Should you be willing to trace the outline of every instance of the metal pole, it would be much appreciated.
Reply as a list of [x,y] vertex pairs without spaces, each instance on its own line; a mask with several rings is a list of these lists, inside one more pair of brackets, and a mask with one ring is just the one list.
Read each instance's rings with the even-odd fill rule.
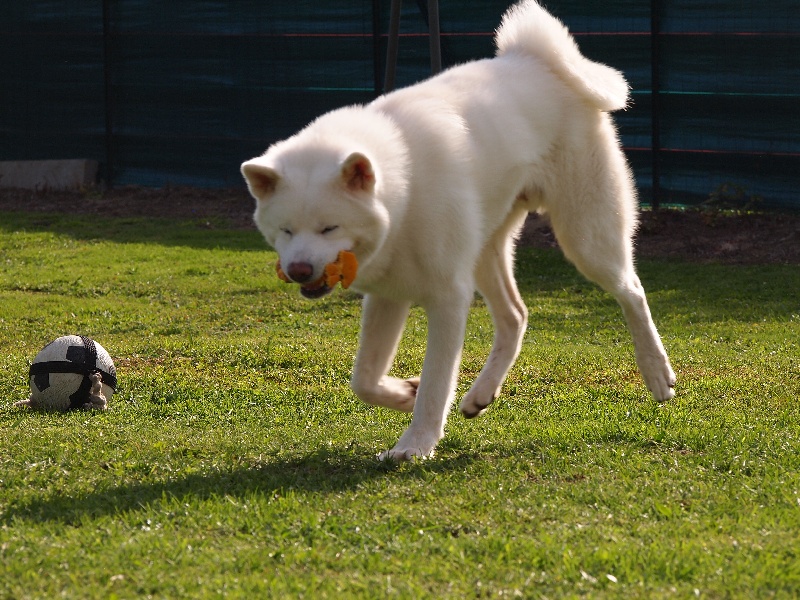
[[660,172],[660,151],[661,147],[660,136],[660,115],[661,111],[660,92],[660,61],[661,5],[659,0],[651,0],[651,139],[652,198],[651,207],[655,210],[659,209],[661,199]]
[[113,139],[113,116],[114,108],[113,103],[111,53],[112,49],[111,36],[111,0],[103,0],[103,51],[104,75],[105,132],[106,184],[108,190],[113,187],[114,161],[115,163]]
[[396,68],[398,55],[400,18],[402,4],[402,0],[391,0],[389,32],[387,51],[386,67],[384,85],[384,93],[388,93],[394,89],[395,83]]
[[440,72],[442,67],[439,11],[438,0],[428,0],[429,36],[430,53],[431,63],[431,70],[434,75]]
[[380,0],[372,0],[373,21],[372,26],[373,44],[374,92],[376,97],[380,95],[382,91],[382,76],[380,60],[381,52],[381,30],[380,7]]

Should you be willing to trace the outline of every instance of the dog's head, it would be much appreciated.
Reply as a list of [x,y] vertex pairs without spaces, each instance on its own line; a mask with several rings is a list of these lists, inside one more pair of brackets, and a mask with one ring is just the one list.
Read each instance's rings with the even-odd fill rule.
[[272,146],[264,155],[243,163],[241,170],[251,193],[258,203],[253,219],[269,244],[278,252],[284,273],[301,287],[301,293],[308,298],[319,298],[331,291],[322,279],[325,266],[335,260],[341,250],[353,251],[360,264],[368,260],[384,241],[388,230],[388,216],[376,196],[379,176],[371,158],[359,151],[344,152],[327,145],[288,144]]

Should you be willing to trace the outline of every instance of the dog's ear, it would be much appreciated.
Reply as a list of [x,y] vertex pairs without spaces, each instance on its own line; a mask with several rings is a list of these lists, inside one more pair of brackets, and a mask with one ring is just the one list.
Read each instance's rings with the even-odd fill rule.
[[341,169],[342,180],[349,191],[355,192],[364,192],[371,193],[374,189],[376,181],[375,174],[370,160],[364,155],[354,151],[343,163]]
[[241,171],[247,183],[250,193],[258,200],[262,200],[274,193],[276,187],[281,176],[274,170],[251,160],[242,164]]

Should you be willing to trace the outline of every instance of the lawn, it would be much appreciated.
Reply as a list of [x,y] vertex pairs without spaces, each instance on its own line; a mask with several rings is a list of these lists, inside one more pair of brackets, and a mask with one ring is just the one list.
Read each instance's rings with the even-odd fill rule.
[[[435,459],[407,464],[380,464],[375,455],[394,444],[410,416],[360,404],[347,386],[358,337],[359,298],[341,290],[314,304],[274,276],[274,257],[255,231],[230,229],[224,221],[168,221],[0,212],[0,598],[423,598],[560,597],[679,598],[794,598],[800,591],[800,266],[745,267],[640,260],[639,271],[678,378],[677,398],[661,406],[650,398],[635,368],[632,346],[615,301],[579,276],[554,250],[522,249],[518,269],[521,292],[531,310],[530,331],[501,397],[481,419],[466,421],[454,411]],[[27,365],[46,342],[70,332],[95,337],[113,356],[121,383],[107,413],[38,414],[10,405],[28,395]],[[478,298],[471,314],[459,386],[462,395],[480,369],[492,342],[491,322]],[[414,309],[396,363],[396,374],[410,377],[421,370],[426,329],[424,313]]]

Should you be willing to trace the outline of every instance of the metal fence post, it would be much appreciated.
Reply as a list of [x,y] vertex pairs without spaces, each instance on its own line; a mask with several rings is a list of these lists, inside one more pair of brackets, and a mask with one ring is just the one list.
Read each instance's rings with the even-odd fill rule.
[[651,154],[652,188],[651,208],[659,209],[661,199],[660,172],[660,113],[661,109],[660,102],[660,44],[661,22],[661,0],[651,0],[650,4],[651,14],[651,30],[650,34],[651,42]]
[[[401,15],[402,0],[391,0],[390,17],[384,87],[384,94],[394,90],[399,44],[399,31]],[[429,32],[429,42],[431,66],[431,73],[435,75],[441,71],[442,63],[440,21],[438,0],[427,0],[427,16]],[[420,10],[425,16],[425,6],[420,2]],[[373,12],[379,10],[379,6],[373,2]],[[373,25],[375,29],[375,20]]]
[[381,0],[372,0],[372,32],[373,42],[372,46],[373,54],[373,64],[374,92],[376,98],[382,93],[382,71],[380,58],[381,54]]
[[112,86],[112,76],[111,53],[112,49],[111,34],[111,0],[103,0],[102,18],[103,22],[103,61],[104,83],[105,129],[106,186],[110,190],[113,186],[114,180],[113,176],[115,163],[113,140],[113,114],[114,110]]
[[389,31],[384,87],[384,93],[388,93],[394,89],[399,43],[399,30],[402,4],[402,0],[391,0]]
[[439,9],[438,0],[428,0],[429,39],[431,66],[431,71],[434,75],[438,73],[442,70],[441,41],[440,26]]

